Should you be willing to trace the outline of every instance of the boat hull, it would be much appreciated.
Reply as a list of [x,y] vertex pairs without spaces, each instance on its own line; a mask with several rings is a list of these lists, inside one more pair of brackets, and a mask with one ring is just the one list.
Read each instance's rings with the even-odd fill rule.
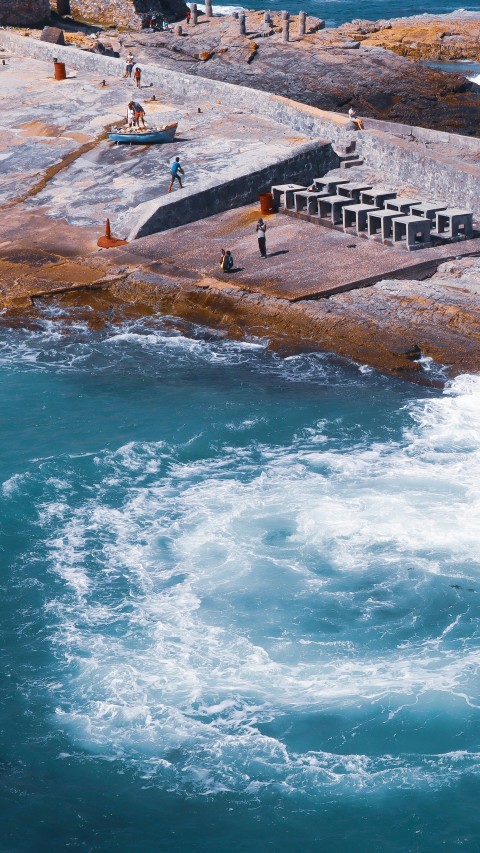
[[149,130],[137,132],[132,132],[112,131],[108,133],[108,138],[113,142],[125,144],[144,144],[142,145],[170,142],[174,140],[178,124],[178,122],[157,130]]

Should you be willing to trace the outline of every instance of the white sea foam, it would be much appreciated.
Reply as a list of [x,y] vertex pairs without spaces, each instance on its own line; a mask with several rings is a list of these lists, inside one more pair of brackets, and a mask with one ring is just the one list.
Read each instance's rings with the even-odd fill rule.
[[[479,755],[471,752],[372,756],[331,752],[314,725],[302,748],[289,746],[281,718],[328,714],[343,715],[353,729],[368,728],[369,717],[390,726],[413,715],[421,722],[433,713],[466,716],[477,706],[479,655],[469,610],[475,584],[479,581],[480,511],[480,376],[463,376],[450,383],[443,395],[410,406],[411,424],[401,440],[335,450],[324,443],[324,422],[285,448],[267,446],[227,451],[221,457],[180,463],[164,443],[131,443],[97,457],[98,492],[72,512],[64,502],[40,518],[49,532],[50,565],[64,584],[62,593],[50,605],[57,619],[53,644],[66,669],[65,687],[58,699],[57,723],[92,754],[125,759],[155,783],[210,793],[228,790],[255,792],[267,787],[313,796],[320,786],[369,790],[439,784],[464,772],[480,773]],[[463,602],[458,612],[432,612],[432,631],[418,627],[439,587]],[[145,469],[152,475],[147,487],[140,478]]]

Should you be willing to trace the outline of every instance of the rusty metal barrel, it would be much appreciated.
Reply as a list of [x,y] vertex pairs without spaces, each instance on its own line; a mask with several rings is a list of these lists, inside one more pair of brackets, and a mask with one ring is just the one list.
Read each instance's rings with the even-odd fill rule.
[[274,202],[272,193],[263,193],[259,195],[260,207],[262,214],[268,214],[274,212]]
[[64,80],[67,78],[66,71],[65,63],[54,60],[54,74],[55,80]]

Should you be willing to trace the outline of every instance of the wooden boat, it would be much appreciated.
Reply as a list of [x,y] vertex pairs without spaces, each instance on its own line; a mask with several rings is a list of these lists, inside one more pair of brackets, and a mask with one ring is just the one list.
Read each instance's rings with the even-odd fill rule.
[[117,143],[140,144],[155,144],[159,143],[170,142],[174,140],[178,125],[178,121],[160,128],[113,128],[108,134],[108,138],[112,141]]

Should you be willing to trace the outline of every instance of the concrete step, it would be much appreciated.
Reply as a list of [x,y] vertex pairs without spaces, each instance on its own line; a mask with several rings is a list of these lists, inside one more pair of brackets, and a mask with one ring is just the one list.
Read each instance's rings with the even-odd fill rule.
[[364,161],[363,159],[359,158],[358,159],[352,160],[342,161],[340,164],[340,168],[343,169],[348,169],[355,166],[359,166],[363,165]]
[[348,142],[343,144],[339,143],[336,145],[334,147],[335,152],[340,156],[351,154],[355,151],[356,147],[356,140],[351,140]]

